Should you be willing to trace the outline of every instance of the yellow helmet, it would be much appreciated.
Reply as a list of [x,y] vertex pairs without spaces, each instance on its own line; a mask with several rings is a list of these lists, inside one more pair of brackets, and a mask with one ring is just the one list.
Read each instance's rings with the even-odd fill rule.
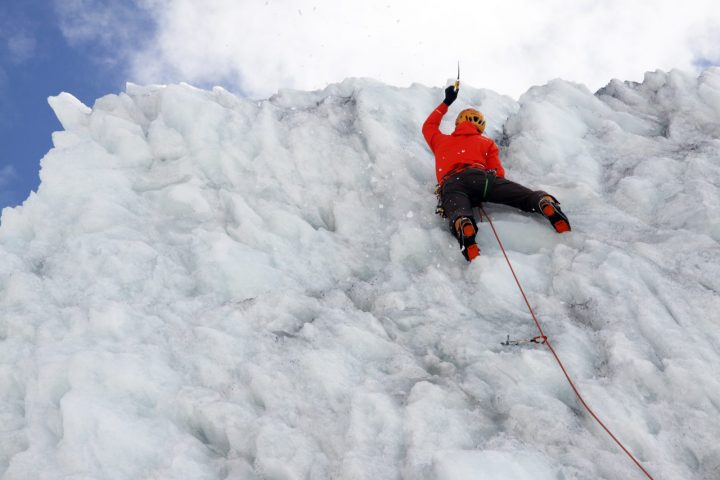
[[482,113],[475,109],[470,108],[461,111],[458,115],[455,122],[456,126],[462,122],[468,121],[474,124],[480,133],[483,133],[485,128],[486,123],[484,117]]

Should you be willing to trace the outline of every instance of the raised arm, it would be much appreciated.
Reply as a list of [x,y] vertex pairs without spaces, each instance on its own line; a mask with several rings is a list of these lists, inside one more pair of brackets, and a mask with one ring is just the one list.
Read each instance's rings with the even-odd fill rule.
[[433,152],[434,150],[433,139],[437,134],[441,134],[439,128],[442,118],[448,110],[448,107],[454,102],[458,95],[458,91],[453,84],[445,89],[445,98],[441,104],[430,114],[424,123],[422,129],[423,136]]
[[427,118],[422,127],[422,131],[424,138],[430,147],[434,152],[433,139],[437,134],[441,134],[439,127],[443,117],[448,110],[448,105],[441,103],[437,108],[433,110]]

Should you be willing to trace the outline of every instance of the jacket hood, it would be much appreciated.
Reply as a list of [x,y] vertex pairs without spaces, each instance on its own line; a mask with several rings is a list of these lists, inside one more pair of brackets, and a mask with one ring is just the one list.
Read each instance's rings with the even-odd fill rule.
[[455,129],[452,134],[453,136],[462,135],[480,135],[480,133],[472,122],[464,121],[457,125]]

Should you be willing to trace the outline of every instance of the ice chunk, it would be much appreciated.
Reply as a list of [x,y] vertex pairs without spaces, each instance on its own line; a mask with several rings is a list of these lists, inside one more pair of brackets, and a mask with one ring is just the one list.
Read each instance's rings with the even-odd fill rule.
[[88,125],[91,109],[85,105],[79,100],[68,92],[63,92],[58,95],[49,97],[48,102],[65,130],[70,131],[80,131]]

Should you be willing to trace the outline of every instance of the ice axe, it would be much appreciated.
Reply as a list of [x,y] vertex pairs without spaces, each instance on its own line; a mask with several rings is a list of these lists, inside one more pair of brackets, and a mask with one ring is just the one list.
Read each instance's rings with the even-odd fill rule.
[[454,90],[457,91],[459,90],[460,80],[460,64],[458,59],[458,66],[457,79],[454,84]]

